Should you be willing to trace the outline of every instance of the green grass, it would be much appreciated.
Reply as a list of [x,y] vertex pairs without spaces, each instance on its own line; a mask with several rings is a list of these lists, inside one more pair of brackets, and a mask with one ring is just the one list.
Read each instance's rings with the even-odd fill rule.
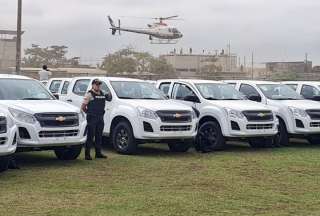
[[0,174],[0,216],[29,215],[72,215],[76,216],[89,215],[99,216],[112,215],[135,215],[139,216],[150,215],[202,215],[320,215],[320,146],[313,146],[303,143],[295,143],[292,147],[277,149],[270,149],[254,150],[245,145],[230,145],[226,151],[209,154],[199,154],[192,151],[185,154],[178,154],[170,153],[165,146],[144,146],[140,148],[138,156],[121,156],[107,149],[109,159],[90,162],[83,161],[83,154],[79,160],[72,162],[62,162],[55,159],[54,154],[49,152],[27,153],[19,154],[18,159],[22,169],[17,171],[11,171]]

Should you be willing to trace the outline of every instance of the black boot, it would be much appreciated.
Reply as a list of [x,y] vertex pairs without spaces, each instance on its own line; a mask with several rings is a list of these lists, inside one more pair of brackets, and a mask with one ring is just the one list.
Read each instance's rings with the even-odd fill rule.
[[91,162],[92,159],[90,155],[90,149],[85,149],[85,160],[90,160]]
[[108,157],[102,153],[101,150],[96,150],[96,155],[94,156],[98,159],[105,159]]

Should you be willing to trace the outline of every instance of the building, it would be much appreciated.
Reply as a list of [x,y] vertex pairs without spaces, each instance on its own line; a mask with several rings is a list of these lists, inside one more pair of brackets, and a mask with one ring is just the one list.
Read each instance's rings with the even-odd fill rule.
[[294,73],[298,74],[305,73],[311,73],[313,68],[312,67],[312,61],[297,61],[295,62],[267,62],[266,64],[266,68],[267,72],[276,73]]
[[6,70],[11,67],[14,67],[16,63],[16,37],[17,35],[16,31],[4,30],[0,30],[0,70]]
[[233,54],[230,55],[226,54],[215,55],[201,54],[176,54],[172,53],[174,54],[161,55],[167,62],[173,66],[179,76],[184,77],[193,77],[201,75],[201,74],[210,72],[214,75],[216,71],[217,73],[238,72],[237,63],[237,55]]

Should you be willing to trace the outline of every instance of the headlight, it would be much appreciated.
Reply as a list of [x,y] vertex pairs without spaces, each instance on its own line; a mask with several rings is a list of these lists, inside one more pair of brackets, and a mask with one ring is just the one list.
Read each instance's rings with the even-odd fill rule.
[[236,110],[230,109],[225,109],[228,114],[230,118],[237,118],[241,119],[245,118],[245,117],[242,112]]
[[158,117],[158,115],[153,111],[152,110],[141,107],[138,107],[139,116],[146,118],[153,119],[157,119]]
[[16,120],[26,123],[31,124],[35,124],[37,121],[34,116],[28,113],[18,110],[10,108],[9,109],[9,110],[11,114]]
[[79,122],[82,122],[86,120],[86,117],[84,112],[82,111],[80,111],[79,116]]
[[195,111],[193,110],[191,111],[192,119],[197,119],[197,115]]
[[289,109],[291,112],[295,117],[299,117],[306,118],[308,115],[305,110],[293,107],[289,107]]

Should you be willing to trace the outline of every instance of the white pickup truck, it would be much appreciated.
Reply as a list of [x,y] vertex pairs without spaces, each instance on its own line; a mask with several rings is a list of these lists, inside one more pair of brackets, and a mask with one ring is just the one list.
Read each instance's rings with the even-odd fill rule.
[[[164,94],[149,83],[138,79],[118,78],[110,78],[100,77],[102,84],[101,88],[104,93],[110,93],[112,96],[112,101],[106,103],[106,113],[104,118],[105,122],[104,135],[110,137],[114,147],[119,153],[126,154],[134,154],[139,143],[143,143],[156,141],[168,143],[170,150],[176,152],[186,152],[190,147],[190,141],[194,139],[197,129],[197,118],[195,113],[190,107],[167,99]],[[71,81],[66,101],[80,108],[83,101],[84,95],[90,90],[92,81],[95,77],[81,77],[75,78]]]
[[274,146],[273,139],[277,132],[278,121],[270,108],[264,105],[244,99],[246,98],[231,86],[221,82],[202,80],[159,80],[156,86],[171,98],[193,107],[200,112],[200,116],[199,127],[196,145],[200,150],[205,151],[220,150],[225,148],[225,138],[234,138],[238,139],[245,138],[249,139],[249,142],[252,147],[270,147]]
[[283,145],[289,145],[289,137],[298,137],[307,138],[311,144],[320,144],[320,106],[319,102],[304,99],[291,88],[286,85],[278,83],[265,81],[224,81],[226,82],[235,85],[235,88],[244,94],[250,99],[273,107],[279,120],[279,142]]
[[76,107],[64,102],[58,100],[38,81],[26,77],[13,75],[0,75],[0,107],[4,108],[10,114],[18,128],[19,135],[17,139],[19,151],[40,150],[54,150],[58,159],[65,160],[73,160],[77,158],[81,152],[82,145],[86,139],[85,131],[86,125],[85,115]]
[[53,79],[49,79],[46,85],[46,88],[53,94],[58,98],[64,101],[68,91],[68,88],[72,79],[70,78],[51,78]]
[[0,172],[4,171],[8,168],[8,164],[10,155],[14,154],[16,150],[17,146],[17,127],[14,123],[13,119],[11,118],[9,113],[7,110],[0,108]]

